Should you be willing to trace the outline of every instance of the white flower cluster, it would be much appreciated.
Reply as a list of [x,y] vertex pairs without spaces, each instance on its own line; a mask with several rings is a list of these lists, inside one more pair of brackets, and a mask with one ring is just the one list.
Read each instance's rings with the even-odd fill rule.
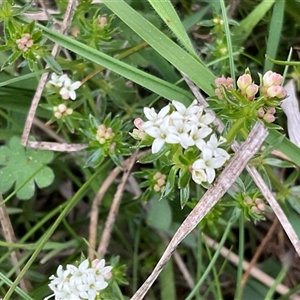
[[75,90],[76,90],[80,87],[81,83],[80,81],[72,82],[70,78],[69,78],[67,74],[64,74],[60,76],[54,73],[51,74],[51,79],[49,80],[49,84],[50,84],[57,87],[61,87],[60,92],[59,92],[62,97],[62,98],[66,100],[70,98],[73,100],[77,99],[76,98],[76,94]]
[[105,266],[105,259],[100,260],[96,259],[91,264],[87,258],[77,267],[73,265],[67,265],[65,271],[61,265],[57,268],[57,277],[53,275],[49,278],[51,281],[49,285],[50,289],[55,293],[43,299],[46,300],[53,297],[57,300],[81,300],[83,299],[94,300],[101,290],[105,289],[108,285],[107,281],[111,276],[112,266]]
[[170,144],[180,144],[182,148],[186,149],[195,146],[200,150],[200,157],[191,165],[192,178],[197,183],[205,182],[212,183],[215,177],[215,169],[220,168],[230,156],[226,151],[218,146],[225,142],[224,138],[217,139],[216,135],[212,134],[207,142],[207,139],[213,130],[208,126],[214,121],[214,117],[210,114],[205,114],[202,106],[197,105],[197,101],[195,99],[190,106],[186,107],[181,103],[175,100],[171,102],[175,109],[170,113],[171,109],[170,105],[165,106],[157,114],[153,108],[144,107],[144,113],[148,121],[145,122],[140,119],[135,120],[135,124],[139,130],[138,136],[142,136],[139,133],[143,132],[154,138],[152,146],[152,153],[158,153],[165,143]]

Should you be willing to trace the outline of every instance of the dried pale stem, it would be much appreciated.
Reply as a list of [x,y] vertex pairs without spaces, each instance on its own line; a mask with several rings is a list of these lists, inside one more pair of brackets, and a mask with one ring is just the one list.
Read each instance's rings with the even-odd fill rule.
[[251,270],[255,265],[265,247],[270,240],[274,233],[279,223],[278,224],[278,219],[275,219],[272,225],[268,231],[267,235],[266,235],[257,249],[245,272],[242,279],[241,284],[241,289],[244,289],[246,283],[250,274],[251,274]]
[[[92,204],[90,216],[89,235],[89,246],[90,246],[88,255],[91,260],[94,259],[94,252],[96,248],[97,231],[98,227],[98,222],[99,206],[106,192],[115,179],[119,174],[122,170],[118,167],[117,167],[113,169],[113,170],[102,184],[95,197]],[[148,153],[148,149],[147,151],[144,151],[137,154],[136,159],[138,159]],[[126,160],[125,160],[123,164],[124,168],[126,166],[131,158],[130,158]]]
[[[16,238],[14,232],[6,207],[6,206],[3,202],[3,198],[1,192],[0,194],[0,221],[3,235],[6,241],[6,242],[11,244],[16,242]],[[18,249],[15,249],[15,250],[11,252],[11,262],[13,266],[15,266],[19,264],[20,257],[21,257],[20,253]],[[31,289],[31,285],[27,277],[24,276],[20,281],[20,287],[26,292],[27,292]],[[20,268],[19,266],[16,270],[16,275],[18,276],[20,272]]]
[[130,172],[136,160],[137,155],[137,151],[132,154],[132,155],[127,161],[125,168],[124,166],[123,175],[120,184],[119,184],[112,203],[105,225],[99,245],[97,251],[100,257],[104,257],[105,253],[106,253],[110,238],[113,227],[118,211],[127,179],[130,175]]
[[[34,117],[41,97],[48,78],[49,73],[44,73],[41,77],[31,104],[26,121],[24,127],[21,142],[23,146],[26,146],[27,144],[31,129]],[[64,19],[61,26],[60,31],[62,34],[66,32],[70,25],[74,14],[77,3],[77,1],[73,0],[69,0]],[[56,58],[60,51],[60,46],[57,44],[55,44],[52,50],[51,55],[55,58]],[[48,67],[47,65],[46,68]]]
[[[254,278],[255,278],[264,284],[268,287],[272,287],[275,283],[275,279],[271,277],[256,267],[251,267],[249,263],[244,260],[242,264],[243,271],[244,270],[250,270],[250,275]],[[234,253],[233,253],[228,249],[226,247],[222,247],[220,254],[228,260],[235,265],[238,265],[239,261],[239,256]],[[208,246],[216,250],[219,246],[219,244],[212,239],[207,236],[204,235],[204,237]],[[278,284],[276,287],[276,292],[282,295],[283,295],[289,292],[289,288],[286,286],[282,284]],[[300,297],[296,295],[292,295],[289,299],[294,300],[300,300]]]
[[222,172],[215,182],[213,187],[212,187],[207,191],[187,217],[176,232],[170,242],[167,248],[151,274],[144,283],[133,296],[130,300],[139,300],[143,299],[147,292],[154,282],[179,244],[199,223],[231,186],[246,166],[248,162],[259,149],[267,135],[267,129],[260,123],[256,123],[249,135],[247,139],[236,153],[232,159]]
[[252,177],[258,188],[259,188],[263,195],[265,197],[272,208],[277,217],[285,231],[296,251],[300,258],[300,242],[298,237],[294,229],[290,223],[284,212],[280,206],[270,190],[269,190],[267,186],[258,172],[254,167],[249,167],[248,165],[247,170]]
[[[194,286],[194,282],[193,278],[187,268],[185,263],[182,259],[179,253],[175,249],[174,255],[174,259],[185,280],[190,289],[193,289]],[[170,241],[168,237],[163,232],[159,231],[158,232],[159,236],[162,238],[166,245],[168,245]]]

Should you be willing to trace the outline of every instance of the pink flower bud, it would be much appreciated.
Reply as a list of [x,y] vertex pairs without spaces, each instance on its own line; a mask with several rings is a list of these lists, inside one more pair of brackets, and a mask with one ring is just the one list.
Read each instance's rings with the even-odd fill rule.
[[252,78],[250,74],[244,74],[240,76],[237,81],[237,85],[242,92],[245,92],[246,88],[250,85],[252,84]]
[[69,97],[69,93],[68,93],[61,95],[62,97],[62,99],[67,100],[68,100],[70,96]]
[[155,192],[159,192],[161,189],[161,187],[157,184],[155,184],[153,188],[153,189]]
[[57,108],[60,113],[64,113],[65,112],[67,108],[65,104],[60,104],[60,106],[59,104]]
[[144,123],[144,121],[140,118],[136,118],[134,121],[134,125],[139,129],[141,130],[141,128]]
[[62,117],[62,113],[61,113],[57,111],[54,113],[54,116],[58,119],[60,119]]
[[276,111],[275,107],[271,107],[267,108],[267,113],[271,114],[275,114],[276,112]]
[[285,98],[287,94],[286,90],[281,86],[279,86],[273,85],[268,88],[266,92],[268,97],[271,98],[277,97],[278,98]]
[[283,77],[279,74],[275,72],[269,71],[265,73],[263,77],[263,85],[269,87],[273,85],[275,85],[276,86],[281,84],[283,80]]
[[263,118],[267,123],[271,123],[275,121],[275,116],[272,114],[266,113],[263,117]]
[[221,89],[220,88],[216,88],[215,91],[215,93],[218,98],[219,99],[223,99],[223,95]]
[[246,95],[249,100],[253,100],[255,96],[258,91],[258,86],[255,84],[253,83],[251,84],[247,87],[245,91]]
[[68,115],[71,115],[73,113],[73,109],[72,108],[68,108],[65,113]]
[[33,44],[33,40],[31,39],[26,42],[26,45],[29,49]]
[[165,185],[165,180],[161,178],[157,180],[157,183],[160,187]]
[[264,107],[260,107],[257,112],[257,114],[259,118],[263,118],[264,114],[265,116],[265,112],[263,108]]
[[104,16],[98,18],[98,23],[100,27],[105,27],[103,26],[107,25],[107,18]]
[[227,84],[227,79],[223,76],[215,79],[215,85],[218,87],[223,86],[221,85],[226,86]]

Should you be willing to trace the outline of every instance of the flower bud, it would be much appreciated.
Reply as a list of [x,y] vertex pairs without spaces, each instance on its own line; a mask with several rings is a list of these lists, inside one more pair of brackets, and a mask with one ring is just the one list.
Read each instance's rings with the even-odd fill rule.
[[264,114],[265,116],[265,112],[263,108],[264,107],[260,107],[257,112],[257,114],[259,118],[263,118]]
[[277,86],[273,85],[268,88],[266,92],[268,97],[271,98],[277,97],[278,98],[285,98],[287,94],[286,90],[281,86]]
[[58,111],[57,110],[54,114],[54,116],[58,119],[60,119],[62,117],[62,113],[61,113]]
[[255,96],[258,91],[258,86],[255,84],[253,83],[251,84],[247,87],[245,91],[246,95],[249,100],[253,100]]
[[72,108],[68,108],[65,112],[67,115],[71,115],[73,113],[73,109]]
[[164,186],[165,184],[165,180],[162,178],[161,178],[157,180],[157,184],[160,186]]
[[245,92],[247,87],[252,84],[252,78],[250,74],[244,74],[240,76],[237,81],[237,85],[242,92]]
[[281,84],[283,80],[283,77],[279,74],[275,72],[269,71],[265,73],[263,77],[263,85],[268,87],[273,86],[277,86]]
[[266,113],[263,117],[263,118],[267,123],[271,123],[275,121],[275,116],[272,114]]
[[134,120],[134,124],[136,127],[137,128],[141,130],[141,126],[142,126],[144,122],[141,118],[137,118]]
[[271,107],[267,108],[267,113],[271,114],[275,114],[276,112],[276,111],[275,107]]
[[59,104],[57,108],[60,113],[64,113],[65,112],[67,108],[65,104],[60,104],[60,106]]

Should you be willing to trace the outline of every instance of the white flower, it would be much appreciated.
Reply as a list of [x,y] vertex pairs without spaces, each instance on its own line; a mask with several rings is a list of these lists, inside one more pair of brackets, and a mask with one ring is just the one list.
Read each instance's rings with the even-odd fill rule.
[[155,112],[154,108],[150,108],[146,107],[144,109],[144,113],[148,121],[144,122],[141,126],[141,129],[144,130],[150,127],[154,127],[152,126],[158,127],[160,126],[164,119],[167,115],[169,113],[170,107],[168,104],[167,106],[163,107],[158,114]]
[[76,95],[75,90],[79,88],[81,84],[80,80],[72,83],[72,82],[70,78],[66,78],[64,82],[64,84],[60,91],[60,93],[63,97],[65,99],[72,98],[70,99],[74,100],[76,99]]
[[58,87],[62,87],[62,86],[67,78],[68,78],[67,74],[62,74],[64,75],[59,76],[55,73],[52,73],[51,76],[51,80],[49,80],[49,83],[53,85]]
[[202,147],[205,143],[204,138],[206,138],[212,131],[213,130],[209,127],[203,127],[199,128],[195,126],[193,126],[190,135],[193,141],[194,141],[194,145],[196,145],[200,151]]
[[171,133],[175,134],[180,139],[180,143],[183,148],[186,149],[190,146],[194,145],[194,142],[189,133],[191,131],[191,127],[190,124],[187,123],[180,119],[175,119],[171,121],[172,125],[168,127],[168,131]]
[[111,274],[112,267],[110,266],[105,266],[105,260],[103,259],[100,260],[96,259],[92,262],[93,269],[92,267],[93,272],[94,270],[94,275],[96,279],[96,280],[100,280],[101,277],[106,279],[110,278]]
[[89,267],[89,263],[88,259],[85,259],[78,267],[71,265],[66,265],[68,266],[66,267],[69,271],[71,275],[70,282],[72,285],[76,285],[80,284],[85,281],[85,277],[87,273],[88,273],[90,269]]
[[200,113],[201,114],[203,110],[203,107],[198,105],[197,104],[197,100],[194,100],[189,107],[186,107],[181,103],[177,101],[173,100],[172,103],[172,104],[176,109],[178,111],[174,111],[171,115],[171,118],[174,119],[178,119],[189,120],[191,117]]
[[170,133],[168,129],[169,125],[169,116],[166,116],[159,128],[154,126],[144,129],[147,134],[154,138],[154,140],[152,146],[152,152],[153,154],[159,152],[162,147],[163,147],[165,143],[176,144],[180,142],[180,138],[173,133]]
[[195,183],[200,184],[207,181],[207,177],[205,172],[204,169],[200,168],[197,168],[197,166],[193,164],[192,169],[192,179],[193,179]]
[[[214,133],[212,136],[211,134],[210,140],[206,143],[206,147],[208,147],[212,152],[214,157],[224,157],[227,161],[230,157],[230,156],[224,149],[220,148],[218,148],[218,146],[226,142],[226,139],[222,137],[221,136],[219,141],[218,141],[216,136]],[[203,150],[200,148],[199,148],[199,149]]]
[[220,167],[225,163],[226,159],[226,158],[220,156],[218,157],[213,157],[213,153],[210,148],[204,148],[202,151],[202,158],[199,159],[194,162],[192,166],[192,171],[193,169],[198,170],[205,170],[205,171],[207,178],[207,182],[212,183],[215,177],[215,169],[216,169]]

